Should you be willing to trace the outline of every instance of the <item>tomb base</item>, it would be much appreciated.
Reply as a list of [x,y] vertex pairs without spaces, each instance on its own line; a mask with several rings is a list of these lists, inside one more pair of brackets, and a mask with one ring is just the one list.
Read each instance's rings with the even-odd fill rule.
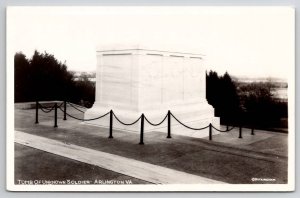
[[[173,115],[181,122],[190,127],[195,128],[201,128],[207,126],[212,123],[215,128],[220,128],[220,121],[218,117],[214,117],[214,110],[209,104],[202,102],[204,103],[195,103],[180,105],[173,106],[172,108],[160,108],[156,109],[140,111],[134,111],[124,108],[119,108],[115,110],[111,107],[95,103],[93,107],[85,112],[85,119],[89,119],[98,117],[112,110],[113,110],[118,119],[125,123],[129,124],[135,121],[144,113],[145,116],[151,123],[156,124],[162,121],[170,110]],[[201,130],[195,130],[189,129],[182,125],[172,117],[171,120],[171,134],[175,134],[180,135],[198,138],[201,138],[209,136],[209,130],[208,128]],[[141,120],[137,121],[134,125],[125,125],[121,123],[114,117],[113,120],[113,129],[118,130],[122,130],[136,133],[140,133],[141,125]],[[157,126],[150,125],[145,119],[144,124],[144,131],[145,133],[153,131],[164,132],[167,134],[167,127],[168,119],[166,118],[164,122]],[[109,114],[101,119],[90,121],[86,121],[85,124],[109,128],[110,122],[110,118]],[[218,134],[219,132],[213,129],[213,134]]]

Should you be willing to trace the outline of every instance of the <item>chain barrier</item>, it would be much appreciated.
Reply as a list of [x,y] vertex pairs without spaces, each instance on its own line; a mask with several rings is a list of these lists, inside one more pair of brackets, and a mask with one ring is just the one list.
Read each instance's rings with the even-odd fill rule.
[[99,119],[103,117],[104,117],[110,113],[110,112],[107,113],[98,117],[89,119],[84,119],[75,117],[69,114],[63,110],[59,107],[59,108],[63,113],[67,113],[65,114],[72,118],[77,120],[84,121],[91,121]]
[[54,108],[55,106],[54,104],[52,107],[48,107],[42,106],[39,102],[38,104],[39,108],[42,108],[46,110],[50,110]]
[[212,125],[212,128],[220,132],[229,132],[235,128],[234,126],[230,129],[226,130],[228,129],[224,130],[220,130],[216,128]]
[[[228,132],[232,130],[237,127],[232,126],[229,130],[227,125],[226,130],[221,130],[212,125],[211,123],[204,127],[198,128],[194,128],[187,125],[180,121],[174,114],[169,111],[168,112],[162,120],[158,123],[153,123],[143,114],[134,121],[130,123],[126,123],[120,120],[116,114],[111,110],[108,112],[98,117],[89,119],[79,118],[71,115],[67,113],[66,109],[66,105],[67,103],[74,108],[79,111],[83,113],[85,112],[78,108],[77,107],[75,107],[79,105],[73,105],[72,103],[68,102],[65,101],[58,106],[57,102],[51,107],[46,107],[42,105],[36,101],[36,122],[34,123],[38,124],[38,109],[40,108],[44,113],[48,113],[52,111],[54,108],[55,112],[55,122],[54,127],[57,127],[57,108],[59,108],[64,114],[64,120],[66,120],[66,116],[68,116],[74,119],[81,121],[91,121],[103,118],[109,114],[110,116],[110,133],[109,138],[113,138],[112,134],[113,126],[113,116],[120,123],[127,126],[135,124],[141,120],[140,140],[140,144],[144,144],[143,140],[144,126],[144,119],[149,124],[153,126],[157,126],[161,125],[168,117],[168,125],[167,123],[168,130],[168,134],[167,138],[171,138],[171,118],[173,117],[178,123],[187,128],[193,130],[203,130],[209,128],[209,140],[212,140],[212,131],[213,129],[220,132]],[[242,128],[240,125],[239,130],[239,138],[242,138]],[[252,135],[254,135],[254,130],[252,127],[251,134]],[[61,108],[62,105],[64,105],[64,109]]]
[[38,104],[41,110],[45,113],[49,113],[55,108],[55,104],[54,106],[50,108],[42,107],[42,105]]
[[[51,107],[46,107],[42,105],[39,103],[38,104],[38,105],[40,108],[44,113],[48,113],[52,111],[55,107],[55,105],[54,105]],[[62,103],[58,106],[61,107],[63,103]]]
[[[111,112],[108,112],[105,114],[95,118],[87,119],[78,118],[69,114],[62,109],[61,110],[61,106],[65,103],[61,103],[58,107],[61,111],[70,117],[77,120],[84,121],[91,121],[99,119],[106,116]],[[179,123],[185,127],[192,130],[203,130],[209,127],[210,125],[200,128],[195,128],[188,126],[180,121],[174,114],[170,112],[170,115]],[[114,112],[112,112],[113,116],[115,117],[117,121],[124,125],[128,125],[127,126],[136,124],[141,118],[142,117],[141,115],[138,119],[131,123],[125,123],[118,118]],[[158,126],[162,124],[167,118],[168,116],[168,112],[164,118],[163,118],[161,122],[157,123],[153,123],[149,120],[148,120],[146,116],[144,116],[145,120],[151,125],[154,126]],[[40,108],[44,113],[48,113],[52,111],[55,107],[55,105],[49,108],[42,106],[39,102],[38,104]],[[215,127],[212,124],[212,128],[220,132],[228,132],[234,129],[235,128],[234,125],[231,129],[225,130],[220,130]],[[83,113],[85,112],[81,110],[76,107],[76,106],[69,102],[66,103],[68,104],[77,110]]]
[[117,121],[124,125],[129,126],[129,125],[133,125],[138,122],[141,118],[143,116],[141,116],[135,121],[131,123],[125,123],[120,120],[115,114],[116,113],[112,112]]
[[187,128],[191,129],[192,130],[203,130],[209,127],[211,125],[205,126],[207,127],[197,128],[193,128],[189,126],[186,125],[180,121],[171,113],[170,113],[174,119],[182,125],[186,127]]
[[148,120],[146,116],[144,117],[147,122],[151,125],[154,126],[158,126],[164,122],[168,116],[168,114],[166,114],[166,115],[161,122],[160,122],[156,124],[153,123]]
[[[99,119],[106,116],[111,112],[108,112],[105,114],[95,118],[87,119],[78,118],[69,114],[62,109],[61,110],[61,106],[64,104],[62,102],[58,107],[61,111],[70,117],[77,120],[82,121],[91,121]],[[195,128],[188,126],[180,121],[178,118],[177,119],[173,113],[170,113],[175,120],[182,125],[187,128],[193,130],[203,130],[209,127],[209,125],[205,127],[199,128]],[[125,123],[118,118],[114,112],[112,112],[113,116],[115,117],[117,121],[124,125],[128,125],[127,126],[136,124],[141,118],[141,115],[138,119],[131,123]],[[167,113],[166,115],[161,122],[157,123],[153,123],[149,120],[148,120],[146,116],[144,116],[145,120],[151,125],[154,126],[158,126],[160,125],[167,119],[168,115]],[[44,113],[48,113],[52,111],[55,107],[55,105],[49,108],[42,106],[39,102],[38,104],[40,108]],[[212,128],[220,132],[228,132],[234,129],[235,128],[234,125],[231,129],[225,130],[220,130],[215,127],[212,124]],[[68,104],[77,110],[83,113],[85,112],[81,110],[76,107],[71,103],[67,102]]]
[[[76,107],[76,106],[69,102],[67,102],[70,106],[79,111],[83,113],[85,112],[80,109]],[[78,104],[78,106],[79,106],[79,105]]]

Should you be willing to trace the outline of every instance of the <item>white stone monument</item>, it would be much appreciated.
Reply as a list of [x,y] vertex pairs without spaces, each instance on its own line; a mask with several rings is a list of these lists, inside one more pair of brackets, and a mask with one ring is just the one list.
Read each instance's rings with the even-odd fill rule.
[[[88,119],[97,117],[112,110],[123,122],[131,123],[143,114],[153,123],[159,123],[165,116],[169,110],[181,121],[190,127],[200,128],[211,123],[219,129],[219,118],[214,117],[214,108],[206,102],[206,86],[204,58],[202,54],[195,54],[145,49],[139,46],[130,46],[130,47],[103,49],[97,49],[96,95],[94,106],[85,113],[84,118]],[[196,137],[203,137],[208,136],[208,130],[204,131],[194,131],[181,126],[175,119],[171,120],[172,128],[171,133]],[[113,128],[131,131],[139,133],[140,129],[140,121],[131,126],[124,126],[114,119],[113,124]],[[152,126],[145,122],[145,132],[150,131],[158,131],[167,132],[167,119],[161,126]],[[100,126],[109,127],[109,115],[101,119],[87,122],[85,123]]]

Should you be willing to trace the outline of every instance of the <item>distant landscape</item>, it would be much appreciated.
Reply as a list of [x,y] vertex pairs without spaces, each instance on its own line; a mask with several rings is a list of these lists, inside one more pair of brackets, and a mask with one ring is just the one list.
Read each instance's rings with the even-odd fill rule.
[[[284,101],[287,101],[288,97],[288,85],[287,80],[282,78],[268,77],[254,77],[236,76],[232,76],[231,79],[239,84],[253,83],[257,83],[264,82],[262,83],[270,82],[272,85],[271,92],[274,98]],[[96,72],[73,71],[72,71],[74,73],[74,77],[75,81],[80,80],[80,77],[84,76],[90,81],[93,83],[97,82],[96,81]]]
[[288,85],[287,80],[282,78],[268,77],[248,77],[232,76],[232,79],[238,84],[257,83],[270,83],[271,85],[271,92],[273,96],[273,98],[287,102],[288,98]]

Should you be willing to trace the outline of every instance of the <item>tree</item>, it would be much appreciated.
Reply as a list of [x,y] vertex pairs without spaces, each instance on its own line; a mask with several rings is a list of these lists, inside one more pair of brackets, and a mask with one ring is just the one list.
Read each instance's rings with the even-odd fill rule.
[[226,72],[220,79],[220,93],[221,97],[220,100],[221,100],[219,108],[220,108],[221,113],[223,116],[226,123],[232,123],[235,121],[239,121],[236,119],[238,115],[239,117],[240,115],[240,108],[239,98],[237,93],[237,89],[235,84],[232,80],[229,74]]
[[221,118],[221,122],[226,123],[231,123],[235,121],[238,116],[239,108],[239,100],[236,87],[230,76],[227,72],[222,76],[218,76],[217,72],[211,71],[206,75],[207,82],[206,95],[208,103],[212,105],[215,109],[216,116],[222,117]]
[[30,61],[31,69],[31,85],[37,100],[62,100],[68,97],[72,84],[73,75],[67,71],[67,66],[59,61],[52,55],[46,52],[42,53],[35,51],[33,56]]
[[262,82],[257,83],[253,82],[254,83],[248,83],[240,85],[240,97],[241,103],[245,110],[245,114],[247,119],[252,121],[252,123],[248,123],[255,126],[260,128],[279,127],[280,125],[280,119],[283,117],[287,117],[287,103],[281,102],[274,99],[272,94],[271,89],[274,86],[272,82],[269,81],[264,83]]
[[14,69],[14,77],[15,91],[15,95],[14,97],[16,102],[23,101],[28,101],[30,100],[29,91],[29,87],[25,85],[30,81],[30,76],[28,71],[30,70],[30,65],[25,55],[20,52],[19,52],[15,54],[14,61],[15,66]]
[[84,73],[81,74],[76,82],[76,86],[77,94],[81,96],[82,96],[80,101],[76,101],[84,104],[81,104],[87,107],[91,107],[93,103],[95,100],[95,84],[90,81],[89,78],[91,75],[88,74],[84,72]]
[[207,74],[206,72],[206,96],[208,103],[212,105],[214,108],[218,107],[219,103],[219,98],[220,96],[218,90],[219,92],[220,86],[220,79],[217,73],[217,72],[212,71],[210,70],[211,71]]

